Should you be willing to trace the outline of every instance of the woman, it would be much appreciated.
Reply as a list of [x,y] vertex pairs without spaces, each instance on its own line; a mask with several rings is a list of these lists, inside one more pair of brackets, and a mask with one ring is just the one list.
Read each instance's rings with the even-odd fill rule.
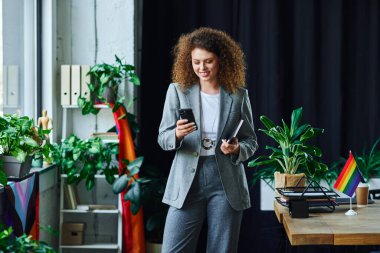
[[[158,143],[165,150],[175,150],[176,154],[172,165],[163,199],[164,203],[170,205],[166,220],[162,252],[194,252],[203,221],[207,218],[208,227],[207,246],[207,252],[230,253],[237,251],[240,226],[243,210],[250,207],[250,199],[244,169],[242,163],[254,154],[258,146],[255,135],[250,102],[247,91],[243,88],[245,80],[245,74],[244,55],[237,43],[230,38],[226,33],[209,28],[200,28],[188,34],[182,35],[174,49],[175,59],[172,74],[173,83],[169,86],[164,107],[162,119],[159,130]],[[191,108],[195,118],[195,123],[180,118],[178,110],[182,108]],[[236,138],[226,141],[241,120],[244,120]]]

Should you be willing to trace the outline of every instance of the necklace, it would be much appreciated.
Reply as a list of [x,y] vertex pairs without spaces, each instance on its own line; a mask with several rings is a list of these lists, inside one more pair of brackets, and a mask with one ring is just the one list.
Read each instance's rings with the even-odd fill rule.
[[[202,132],[205,136],[203,137],[201,141],[201,145],[205,150],[209,150],[216,146],[216,135],[214,129],[216,120],[218,116],[218,113],[214,113],[214,118],[212,122],[211,132],[206,132],[205,128],[205,124],[206,122],[204,116],[203,108],[201,102],[201,108],[202,126]],[[206,136],[207,134],[214,135],[214,138],[212,138],[208,136]],[[206,103],[207,101],[207,99],[202,99],[202,101]],[[212,108],[210,104],[207,105],[209,106],[207,107]]]

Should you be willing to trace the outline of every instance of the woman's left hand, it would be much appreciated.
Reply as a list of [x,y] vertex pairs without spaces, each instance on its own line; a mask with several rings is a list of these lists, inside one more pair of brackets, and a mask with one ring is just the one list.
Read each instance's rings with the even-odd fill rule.
[[240,150],[240,146],[237,138],[233,138],[228,144],[226,139],[222,139],[222,143],[221,148],[222,153],[226,155],[231,154],[235,154],[235,155],[239,154]]

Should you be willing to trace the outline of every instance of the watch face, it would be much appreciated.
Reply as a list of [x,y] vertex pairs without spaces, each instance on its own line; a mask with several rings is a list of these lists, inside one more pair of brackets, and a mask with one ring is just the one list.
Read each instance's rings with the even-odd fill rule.
[[202,146],[205,150],[209,150],[214,147],[215,143],[215,140],[212,140],[208,138],[203,138],[201,144]]

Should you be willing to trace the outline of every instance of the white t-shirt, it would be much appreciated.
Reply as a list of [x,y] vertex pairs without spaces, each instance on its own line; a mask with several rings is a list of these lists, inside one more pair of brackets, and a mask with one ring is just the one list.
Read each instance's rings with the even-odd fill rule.
[[216,94],[208,94],[201,91],[201,152],[200,156],[209,156],[215,154],[215,150],[217,134],[219,124],[220,100],[220,93]]

